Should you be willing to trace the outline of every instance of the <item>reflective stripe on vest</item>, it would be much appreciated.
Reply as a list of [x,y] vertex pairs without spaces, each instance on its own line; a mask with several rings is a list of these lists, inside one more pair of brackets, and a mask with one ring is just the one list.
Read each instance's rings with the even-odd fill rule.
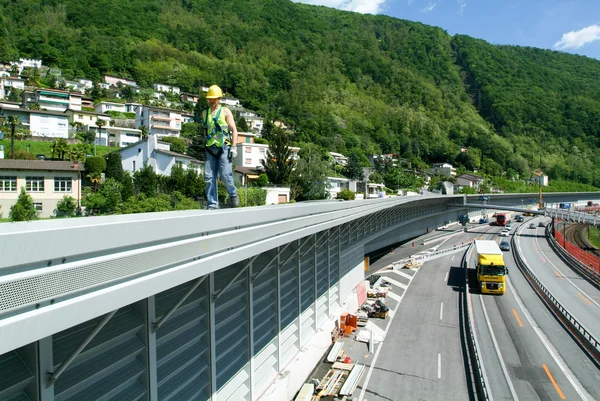
[[[230,136],[229,127],[225,118],[225,114],[223,111],[224,107],[220,107],[212,115],[210,108],[205,111],[206,115],[205,122],[207,129],[207,134],[206,147],[210,146],[223,147],[226,141],[230,142]],[[221,130],[216,129],[215,121],[215,117],[217,117],[217,122],[221,129]]]

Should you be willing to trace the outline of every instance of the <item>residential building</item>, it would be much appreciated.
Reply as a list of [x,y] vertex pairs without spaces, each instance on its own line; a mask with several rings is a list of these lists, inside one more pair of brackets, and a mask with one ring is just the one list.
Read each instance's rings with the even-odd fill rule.
[[12,89],[16,90],[18,94],[25,89],[25,81],[18,77],[8,76],[10,77],[4,77],[0,79],[0,98],[8,98],[9,95]]
[[93,83],[91,80],[85,79],[79,79],[78,81],[80,90],[88,90],[93,88]]
[[42,67],[42,60],[36,59],[30,59],[20,58],[18,62],[16,61],[10,62],[11,66],[15,66],[19,69],[18,70],[20,76],[24,68],[36,68],[41,69]]
[[351,180],[347,178],[343,177],[327,177],[326,187],[329,192],[329,199],[335,199],[338,193],[344,190],[350,190],[350,184]]
[[181,100],[184,102],[190,102],[194,104],[196,104],[200,99],[200,95],[188,93],[186,93],[185,92],[181,94]]
[[337,164],[341,164],[340,165],[345,167],[347,165],[348,161],[349,158],[340,153],[334,152],[329,152],[330,154]]
[[103,82],[100,82],[97,84],[100,89],[111,89],[111,84]]
[[457,177],[457,183],[455,184],[455,188],[457,191],[465,187],[472,188],[478,190],[479,186],[483,181],[483,178],[472,174],[463,174]]
[[[266,159],[266,156],[269,146],[268,144],[247,143],[240,143],[238,139],[237,150],[237,157],[234,161],[235,166],[255,168],[262,166],[262,161]],[[300,148],[296,147],[290,147],[292,153],[291,158],[293,159],[297,159]]]
[[253,133],[243,132],[238,132],[237,141],[236,145],[240,143],[255,143],[255,138],[259,136],[258,135]]
[[116,147],[123,148],[138,142],[142,140],[142,134],[140,129],[112,126],[105,126],[102,131],[106,131],[109,137],[111,147]]
[[9,214],[10,207],[16,203],[22,186],[32,198],[39,217],[50,217],[54,215],[58,203],[65,196],[71,196],[79,204],[82,193],[82,182],[81,178],[84,167],[82,163],[62,161],[28,160],[12,160],[0,159],[0,199],[1,213],[7,218]]
[[69,135],[68,126],[69,128],[69,117],[62,112],[34,110],[20,108],[16,108],[12,105],[0,104],[0,114],[4,116],[9,116],[13,115],[19,117],[23,129],[29,130],[33,137],[62,138],[68,139]]
[[105,83],[109,85],[109,86],[116,87],[120,84],[129,86],[136,87],[138,86],[136,82],[132,80],[124,78],[115,77],[113,76],[105,75],[104,78]]
[[[86,131],[93,131],[96,135],[96,144],[99,145],[107,146],[107,128],[109,127],[111,119],[109,115],[101,113],[79,110],[68,110],[63,113],[68,117],[71,124],[79,123],[80,127],[73,126],[70,128],[72,137],[78,129]],[[99,130],[99,126],[96,124],[97,120],[105,121],[104,122],[103,128]]]
[[250,117],[244,117],[247,123],[250,130],[255,132],[259,134],[263,127],[263,118],[259,116],[252,117],[248,116]]
[[180,137],[182,118],[181,111],[158,107],[144,105],[136,108],[136,126],[138,127],[142,125],[147,126],[149,134],[158,135],[159,137],[168,136]]
[[180,94],[180,88],[175,86],[154,83],[153,86],[154,91],[160,92],[164,92],[174,94]]
[[258,117],[258,114],[252,111],[245,109],[241,109],[237,111],[237,112],[240,117],[244,117],[245,119],[253,117]]
[[135,113],[138,107],[142,107],[142,104],[138,103],[132,103],[129,102],[125,103],[125,112],[133,112]]
[[89,97],[82,96],[81,105],[83,110],[85,108],[88,109],[94,109],[93,99]]
[[26,91],[22,95],[24,107],[28,107],[33,103],[39,104],[41,110],[63,112],[68,109],[77,110],[81,110],[82,104],[82,94],[77,92],[72,92],[55,89],[39,89],[39,88],[32,92]]
[[278,127],[284,129],[282,130],[287,130],[291,129],[291,126],[287,123],[281,120],[280,120],[277,119],[273,121],[273,124]]
[[433,175],[437,174],[442,175],[448,178],[457,176],[456,175],[456,170],[451,164],[447,163],[434,163],[431,168],[427,169],[426,172],[432,175]]
[[95,105],[95,111],[98,113],[107,113],[108,111],[125,112],[126,112],[126,105],[121,103],[107,102],[101,102]]
[[182,112],[181,114],[182,118],[182,124],[191,123],[195,122],[195,116],[193,115],[195,114]]
[[123,169],[132,173],[148,165],[153,169],[155,173],[169,176],[174,165],[179,165],[185,169],[193,168],[197,170],[200,175],[203,171],[203,162],[197,160],[192,157],[174,152],[170,151],[170,144],[164,142],[160,142],[158,135],[150,135],[149,137],[121,149],[119,151],[121,155]]
[[229,97],[222,97],[220,101],[220,104],[224,106],[226,106],[230,108],[236,108],[241,107],[240,101],[238,99]]

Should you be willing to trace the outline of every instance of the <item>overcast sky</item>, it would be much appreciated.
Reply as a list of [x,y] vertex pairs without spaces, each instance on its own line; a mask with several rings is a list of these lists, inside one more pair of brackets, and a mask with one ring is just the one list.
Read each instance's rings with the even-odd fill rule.
[[451,34],[466,34],[496,44],[530,46],[562,51],[600,59],[600,0],[402,0],[292,0],[303,3],[324,5],[340,9],[362,13],[381,14],[440,27]]

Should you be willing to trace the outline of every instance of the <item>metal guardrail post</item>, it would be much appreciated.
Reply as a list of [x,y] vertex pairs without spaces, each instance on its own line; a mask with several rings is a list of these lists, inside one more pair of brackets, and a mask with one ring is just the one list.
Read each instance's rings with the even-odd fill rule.
[[[596,366],[600,367],[600,343],[582,324],[578,322],[568,310],[563,306],[560,303],[542,283],[523,260],[515,245],[515,235],[512,239],[513,253],[517,265],[531,286],[543,302],[560,323],[579,343],[582,348],[590,357]],[[548,226],[545,231],[548,232]]]
[[480,401],[494,401],[488,385],[484,367],[479,355],[479,345],[476,337],[474,334],[471,320],[472,306],[470,301],[469,292],[468,267],[468,260],[471,247],[470,245],[463,257],[461,265],[462,265],[465,273],[465,278],[462,304],[463,312],[463,318],[465,329],[465,334],[472,370],[477,396]]

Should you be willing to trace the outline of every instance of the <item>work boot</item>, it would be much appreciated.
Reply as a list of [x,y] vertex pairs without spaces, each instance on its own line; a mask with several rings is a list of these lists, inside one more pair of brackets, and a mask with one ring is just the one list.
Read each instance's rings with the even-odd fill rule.
[[229,205],[231,208],[235,208],[239,207],[239,200],[238,196],[231,196],[229,200]]

